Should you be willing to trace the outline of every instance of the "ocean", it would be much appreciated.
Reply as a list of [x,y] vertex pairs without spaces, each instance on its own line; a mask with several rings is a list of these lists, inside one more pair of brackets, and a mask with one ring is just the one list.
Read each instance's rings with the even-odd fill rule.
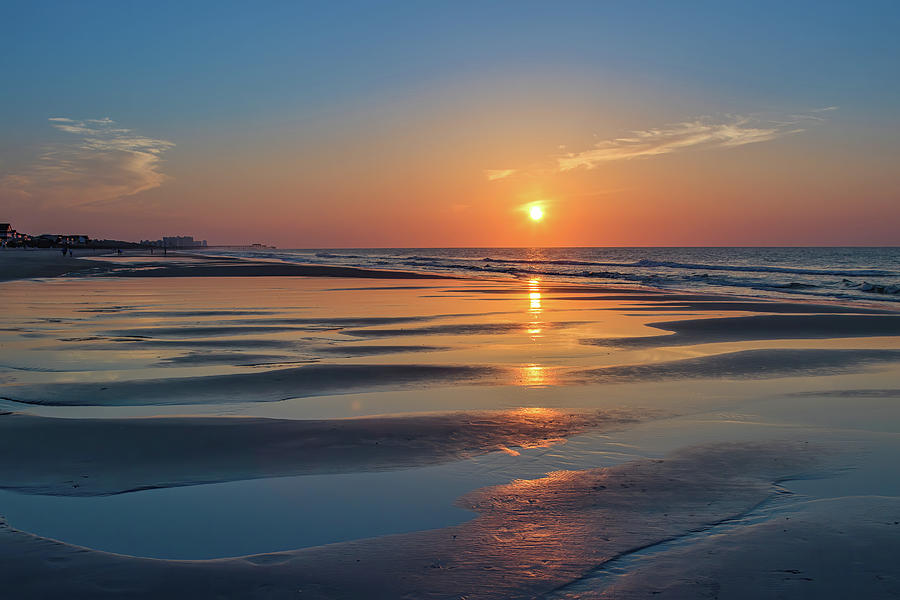
[[786,248],[760,247],[743,248],[721,247],[661,248],[639,247],[550,248],[436,248],[352,249],[273,249],[246,251],[210,250],[203,253],[271,259],[289,262],[417,271],[500,278],[539,278],[550,281],[581,282],[650,286],[668,290],[727,293],[770,298],[815,298],[859,301],[900,302],[900,247],[808,247]]

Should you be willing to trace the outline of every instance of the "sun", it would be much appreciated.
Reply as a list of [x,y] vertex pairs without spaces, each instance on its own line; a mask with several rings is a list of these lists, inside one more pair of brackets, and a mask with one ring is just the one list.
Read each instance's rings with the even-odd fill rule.
[[535,221],[540,221],[544,216],[544,211],[538,206],[534,206],[530,208],[529,213],[530,218]]

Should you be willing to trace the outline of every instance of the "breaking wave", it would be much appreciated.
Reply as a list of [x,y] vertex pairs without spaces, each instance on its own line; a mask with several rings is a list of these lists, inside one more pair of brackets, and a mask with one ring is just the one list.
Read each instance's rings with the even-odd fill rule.
[[794,297],[808,296],[877,301],[900,301],[900,248],[552,248],[540,249],[478,248],[438,249],[269,250],[261,251],[221,252],[230,255],[281,260],[287,262],[383,268],[457,274],[464,276],[531,278],[562,281],[594,280],[697,292],[728,292],[755,296]]

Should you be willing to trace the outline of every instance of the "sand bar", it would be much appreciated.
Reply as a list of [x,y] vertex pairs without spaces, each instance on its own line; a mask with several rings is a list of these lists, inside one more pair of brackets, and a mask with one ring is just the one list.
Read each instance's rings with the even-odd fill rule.
[[250,418],[205,417],[118,419],[56,419],[9,413],[0,415],[0,455],[19,458],[0,462],[0,488],[27,493],[78,496],[105,495],[154,488],[189,485],[265,477],[407,468],[455,460],[502,449],[548,445],[588,429],[609,430],[652,417],[622,410],[585,413],[527,409],[523,410],[326,420],[285,420]]

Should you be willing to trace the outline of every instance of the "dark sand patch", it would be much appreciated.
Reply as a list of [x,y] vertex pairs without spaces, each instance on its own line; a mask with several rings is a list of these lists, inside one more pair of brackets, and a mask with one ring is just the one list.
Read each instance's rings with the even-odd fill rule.
[[742,351],[657,363],[616,366],[573,372],[572,377],[586,383],[616,383],[678,379],[714,378],[729,379],[760,379],[803,376],[826,376],[862,370],[887,363],[900,361],[900,350],[866,350],[772,349]]
[[236,374],[123,381],[119,380],[85,383],[58,383],[10,386],[3,392],[3,399],[19,403],[55,406],[115,406],[265,402],[362,390],[405,389],[413,385],[423,387],[439,384],[480,382],[488,378],[502,380],[506,371],[491,367],[423,365],[353,365],[315,364],[306,366]]
[[451,280],[459,277],[429,273],[335,266],[297,264],[250,260],[234,257],[218,257],[172,253],[162,256],[147,255],[119,257],[99,257],[93,261],[78,258],[62,257],[60,250],[36,251],[12,250],[0,250],[0,281],[38,277],[50,277],[89,272],[92,276],[133,277],[255,277],[262,276],[275,277],[286,276],[385,279]]
[[641,348],[774,339],[817,339],[851,337],[891,336],[900,335],[900,315],[755,315],[751,316],[693,319],[649,324],[654,328],[674,333],[667,335],[618,338],[599,338],[581,340],[587,344],[625,348]]
[[[841,313],[864,314],[897,314],[896,310],[857,307],[826,304],[815,304],[767,301],[744,302],[740,301],[703,301],[701,302],[655,302],[651,304],[627,306],[627,310],[648,312],[677,310],[682,311],[695,311],[702,312],[727,311],[800,314],[807,313],[823,313],[828,314]],[[621,307],[611,307],[603,310],[621,310]],[[663,300],[670,300],[667,295]],[[597,299],[606,299],[599,296]]]
[[318,599],[477,598],[485,600],[540,597],[579,579],[611,560],[641,548],[744,514],[775,493],[774,483],[812,470],[821,459],[822,451],[809,445],[773,442],[761,444],[724,444],[699,447],[676,453],[664,460],[642,460],[607,469],[552,473],[548,477],[477,490],[458,503],[479,513],[476,519],[455,527],[341,543],[299,550],[229,559],[198,561],[177,561],[142,559],[89,550],[32,535],[0,524],[0,563],[4,568],[4,587],[24,598],[52,597],[81,598],[309,598]]
[[494,312],[462,313],[385,317],[288,317],[280,316],[261,318],[231,320],[230,323],[237,323],[255,325],[261,324],[320,325],[338,327],[366,327],[380,325],[426,322],[443,319],[518,314],[507,311],[495,311]]
[[314,331],[322,329],[318,327],[313,328],[287,325],[279,326],[221,325],[213,326],[191,326],[134,328],[102,331],[103,335],[130,338],[154,338],[177,337],[203,337],[230,336],[263,333],[278,333],[290,331]]
[[[631,288],[601,285],[565,284],[542,284],[536,285],[542,293],[603,294],[618,294],[627,296],[631,298],[661,298],[674,292],[645,288]],[[453,293],[512,294],[528,294],[536,286],[504,282],[500,285],[488,287],[449,288],[446,292]],[[721,299],[726,296],[719,296],[704,294],[701,297],[717,298]],[[697,296],[695,293],[690,296]]]
[[439,286],[425,286],[419,285],[415,286],[403,285],[396,285],[392,286],[375,286],[344,288],[330,288],[324,291],[380,291],[403,290],[414,290],[439,289]]
[[789,396],[804,397],[826,397],[849,398],[900,398],[900,389],[849,389],[847,390],[826,390],[820,391],[798,392],[788,394]]
[[103,334],[112,336],[127,337],[162,338],[169,337],[208,337],[240,335],[251,333],[274,333],[288,331],[309,331],[314,332],[352,327],[365,327],[389,324],[423,322],[457,315],[434,315],[432,316],[376,317],[338,317],[304,318],[281,317],[260,319],[240,319],[214,325],[201,325],[158,327],[141,327],[104,331]]
[[[249,338],[231,339],[163,340],[159,339],[131,338],[112,339],[106,338],[95,338],[99,340],[109,339],[111,343],[97,344],[73,344],[65,349],[96,350],[111,350],[120,351],[126,348],[197,348],[220,349],[262,348],[281,349],[290,349],[303,346],[304,342],[295,340],[278,340]],[[77,337],[72,341],[78,341]]]
[[[499,367],[450,365],[392,364],[312,364],[305,366],[236,374],[135,380],[119,380],[84,383],[14,384],[4,390],[3,399],[24,404],[55,406],[125,406],[251,402],[266,402],[363,390],[406,389],[415,385],[483,384],[502,385],[515,381],[515,372]],[[569,384],[621,383],[685,379],[761,379],[803,376],[825,376],[861,371],[900,360],[900,350],[873,350],[762,349],[742,351],[657,363],[616,366],[574,371],[560,377]]]
[[818,600],[856,598],[900,598],[900,575],[896,560],[900,553],[900,499],[891,497],[846,497],[805,503],[787,514],[777,514],[767,521],[711,536],[686,547],[669,550],[647,559],[637,568],[619,578],[610,586],[598,579],[593,590],[576,585],[552,595],[551,599],[610,600],[713,598],[757,600],[762,597]]
[[191,352],[187,354],[164,358],[155,364],[162,366],[190,366],[213,365],[256,366],[270,364],[283,364],[289,362],[315,362],[311,360],[300,360],[295,356],[240,353],[240,352]]
[[60,249],[43,250],[4,249],[0,248],[0,281],[4,281],[31,278],[54,277],[74,273],[106,268],[105,263],[74,257],[63,257]]
[[[503,334],[527,329],[530,325],[526,323],[476,323],[472,324],[450,324],[411,328],[346,330],[341,333],[358,337],[392,337],[438,335],[480,335]],[[564,322],[542,322],[541,326],[545,328],[556,327],[564,327],[585,323],[582,321],[568,321]]]
[[370,356],[399,353],[428,352],[434,352],[451,350],[452,348],[444,346],[406,345],[359,345],[345,344],[347,345],[317,346],[310,348],[310,351],[316,354],[324,354],[343,357]]
[[346,330],[342,332],[346,335],[361,337],[382,338],[412,336],[439,335],[479,335],[504,334],[516,331],[520,331],[526,326],[521,323],[483,323],[479,324],[451,324],[412,328],[380,329],[360,329]]
[[576,413],[539,409],[326,420],[287,420],[233,417],[189,417],[126,419],[62,419],[13,414],[0,417],[0,456],[16,456],[16,460],[0,461],[0,487],[26,493],[77,496],[108,495],[143,489],[282,476],[398,469],[446,462],[501,449],[552,444],[588,429],[610,430],[651,418],[654,414],[620,410]]
[[573,295],[547,296],[548,300],[623,301],[658,302],[704,302],[708,301],[713,302],[719,302],[723,300],[723,295],[693,294],[660,291],[656,293],[644,293],[646,292],[624,294],[620,293],[613,293],[598,295]]
[[[451,348],[437,346],[371,345],[362,346],[348,345],[321,346],[306,346],[301,356],[289,355],[254,354],[238,352],[213,352],[203,351],[165,358],[156,364],[168,366],[217,365],[254,366],[291,363],[311,363],[325,356],[346,358],[406,353],[443,351]],[[230,348],[241,345],[233,343]]]
[[[114,315],[121,312],[128,311],[137,311],[140,307],[132,306],[125,306],[118,305],[114,306],[101,307],[81,309],[77,309],[75,312],[104,314],[108,313]],[[85,304],[84,302],[80,304]]]
[[458,277],[425,273],[332,266],[291,264],[287,263],[239,261],[220,263],[221,259],[217,258],[188,263],[168,264],[163,262],[153,261],[123,265],[116,265],[110,270],[97,275],[120,277],[276,277],[286,276],[358,278],[381,279],[458,279]]
[[277,317],[246,319],[241,319],[237,322],[253,325],[291,325],[314,326],[331,328],[344,327],[365,327],[377,325],[385,325],[401,323],[411,323],[427,321],[441,318],[445,315],[436,315],[432,316],[375,317],[332,317],[310,318],[286,317]]
[[156,311],[122,308],[117,310],[101,309],[82,309],[78,312],[97,312],[103,314],[109,314],[114,317],[120,317],[123,312],[128,312],[127,317],[185,318],[220,316],[230,317],[239,316],[255,316],[272,314],[277,311],[271,310],[246,310],[236,309],[232,310],[228,309],[224,310],[166,310]]

